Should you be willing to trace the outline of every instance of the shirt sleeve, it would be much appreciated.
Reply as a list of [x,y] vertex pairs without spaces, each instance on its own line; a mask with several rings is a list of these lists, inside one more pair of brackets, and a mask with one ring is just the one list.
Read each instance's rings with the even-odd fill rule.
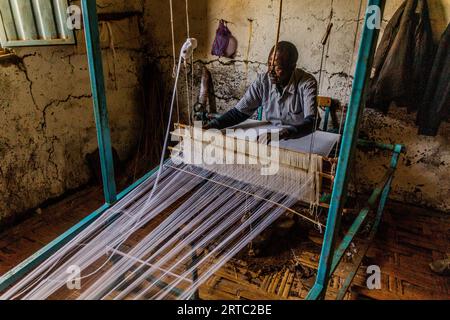
[[315,117],[317,108],[317,82],[315,79],[311,79],[305,83],[302,89],[303,93],[303,99],[302,103],[304,110],[304,116],[306,120],[309,117]]
[[314,126],[316,121],[316,116],[319,117],[317,110],[317,82],[315,79],[311,79],[301,86],[303,100],[301,101],[303,108],[304,115],[304,119],[302,123],[294,126],[290,126],[287,128],[290,134],[291,135],[306,134],[311,133],[315,130]]
[[255,112],[262,104],[263,98],[263,84],[261,74],[251,85],[247,90],[245,94],[235,107],[238,111],[251,117]]

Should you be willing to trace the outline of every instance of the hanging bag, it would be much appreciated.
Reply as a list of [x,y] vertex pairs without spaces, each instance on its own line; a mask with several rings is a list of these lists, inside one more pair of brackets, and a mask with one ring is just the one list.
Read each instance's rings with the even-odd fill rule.
[[226,21],[220,19],[219,26],[216,32],[216,37],[215,37],[211,53],[215,56],[222,57],[232,57],[236,51],[236,47],[235,40],[227,26]]

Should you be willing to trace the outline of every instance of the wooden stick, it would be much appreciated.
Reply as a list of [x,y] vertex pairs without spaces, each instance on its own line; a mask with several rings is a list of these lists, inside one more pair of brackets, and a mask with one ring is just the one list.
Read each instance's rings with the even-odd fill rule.
[[286,285],[283,292],[282,296],[285,300],[286,299],[289,297],[290,290],[293,284],[295,272],[290,274]]
[[280,282],[281,276],[281,272],[277,272],[274,278],[274,279],[269,287],[268,293],[274,294],[279,282]]
[[264,278],[264,279],[261,285],[261,287],[264,291],[264,289],[267,285],[269,278],[269,277],[267,274]]
[[273,53],[272,62],[272,67],[274,66],[276,54],[280,37],[281,25],[282,16],[283,4],[283,0],[280,0],[279,12],[278,17],[277,31],[276,36],[276,40]]
[[285,273],[281,282],[280,287],[278,291],[278,295],[282,295],[288,279],[289,275],[289,269],[286,269]]
[[272,280],[273,276],[273,274],[272,274],[268,276],[267,281],[263,287],[261,288],[265,291],[268,291],[268,288]]

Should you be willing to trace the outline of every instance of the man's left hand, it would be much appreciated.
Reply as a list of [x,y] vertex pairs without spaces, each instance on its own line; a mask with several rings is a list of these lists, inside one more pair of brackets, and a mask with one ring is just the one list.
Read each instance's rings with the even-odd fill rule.
[[279,131],[279,138],[280,140],[287,139],[290,135],[290,131],[286,128],[284,128]]

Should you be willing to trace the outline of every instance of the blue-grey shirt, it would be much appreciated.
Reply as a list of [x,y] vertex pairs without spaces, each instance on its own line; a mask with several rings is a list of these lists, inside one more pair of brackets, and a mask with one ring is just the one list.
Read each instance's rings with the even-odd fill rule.
[[259,74],[257,78],[248,89],[244,96],[238,103],[235,108],[242,113],[248,116],[252,116],[259,107],[263,107],[266,120],[273,124],[290,129],[296,130],[307,122],[310,123],[315,116],[317,105],[317,82],[314,76],[300,69],[295,69],[287,86],[284,88],[281,94],[274,83],[272,84],[268,74]]

